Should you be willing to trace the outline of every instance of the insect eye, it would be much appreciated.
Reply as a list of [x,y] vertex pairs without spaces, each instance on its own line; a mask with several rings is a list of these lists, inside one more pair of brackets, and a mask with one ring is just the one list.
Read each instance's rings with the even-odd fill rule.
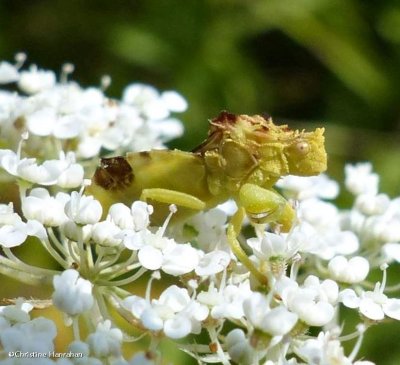
[[303,141],[296,143],[295,147],[298,153],[304,155],[308,153],[310,149],[310,147],[308,143],[304,141]]

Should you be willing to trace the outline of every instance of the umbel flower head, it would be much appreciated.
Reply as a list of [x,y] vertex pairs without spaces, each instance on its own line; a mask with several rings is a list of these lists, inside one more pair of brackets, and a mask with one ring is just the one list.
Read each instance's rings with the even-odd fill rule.
[[[100,158],[121,155],[128,151],[146,151],[165,147],[165,142],[182,134],[184,128],[174,115],[186,110],[187,102],[176,91],[160,91],[152,86],[136,83],[126,86],[119,101],[105,96],[111,78],[105,76],[98,87],[84,87],[71,80],[73,65],[65,64],[61,76],[34,65],[23,66],[26,56],[18,54],[14,63],[0,61],[0,84],[8,86],[0,90],[0,183],[18,186],[18,205],[10,200],[0,204],[0,274],[36,287],[47,286],[52,292],[51,298],[10,298],[4,289],[0,310],[0,364],[79,365],[157,365],[165,361],[164,343],[203,363],[263,365],[296,365],[315,364],[372,365],[369,361],[358,360],[364,334],[372,324],[400,320],[400,302],[397,285],[387,285],[388,266],[400,262],[400,198],[391,198],[379,191],[379,176],[368,162],[345,167],[345,186],[354,197],[354,205],[344,210],[333,202],[339,193],[339,184],[325,175],[306,177],[287,176],[277,181],[276,188],[290,201],[285,207],[295,215],[293,227],[280,229],[279,225],[255,224],[253,229],[241,230],[236,247],[232,243],[232,226],[238,225],[236,212],[244,202],[229,201],[212,209],[201,211],[185,220],[186,208],[172,205],[163,218],[162,206],[152,200],[121,203],[124,197],[107,207],[90,194],[86,177],[91,176]],[[63,316],[73,339],[66,346],[68,357],[31,359],[10,358],[8,354],[20,352],[55,353],[59,351],[57,333],[66,333],[62,324],[43,317],[47,313],[38,309],[51,307]],[[359,323],[353,330],[344,325],[339,312],[356,312]],[[240,119],[254,144],[260,142],[252,124]],[[44,250],[53,262],[40,267],[35,259]],[[341,344],[348,339],[356,339],[353,350],[348,355]],[[127,355],[124,349],[143,337],[135,353]],[[235,132],[215,119],[212,129],[222,133],[224,127]],[[223,162],[215,162],[210,153],[207,167],[218,169]],[[383,269],[383,280],[375,282],[373,273]],[[142,170],[136,167],[135,178],[154,178],[159,176],[141,176]],[[4,185],[2,199],[7,199],[8,185]],[[191,171],[187,171],[187,184],[192,184]],[[304,163],[318,166],[318,162],[306,159]],[[228,183],[237,184],[237,177],[231,176]],[[231,135],[241,142],[245,135]],[[169,190],[167,196],[182,196]],[[323,140],[321,128],[315,136]],[[179,357],[178,363],[186,362],[186,358]],[[223,148],[241,148],[227,144]],[[195,158],[201,162],[200,152]]]
[[174,91],[160,92],[152,86],[143,84],[132,84],[127,86],[120,101],[110,99],[105,95],[104,90],[110,83],[110,77],[103,78],[101,87],[84,88],[68,79],[74,68],[71,64],[65,64],[59,82],[53,71],[41,69],[34,64],[25,70],[20,70],[25,58],[19,53],[16,66],[6,62],[0,62],[0,85],[16,82],[21,93],[9,92],[1,89],[0,98],[0,123],[3,137],[10,143],[10,148],[14,148],[13,142],[18,141],[22,131],[28,131],[32,137],[29,145],[33,151],[40,142],[50,143],[54,138],[60,141],[60,146],[74,139],[74,150],[79,158],[92,158],[98,156],[102,148],[120,154],[124,151],[143,150],[163,147],[163,143],[179,136],[183,133],[182,124],[170,114],[186,111],[187,104],[183,97]]

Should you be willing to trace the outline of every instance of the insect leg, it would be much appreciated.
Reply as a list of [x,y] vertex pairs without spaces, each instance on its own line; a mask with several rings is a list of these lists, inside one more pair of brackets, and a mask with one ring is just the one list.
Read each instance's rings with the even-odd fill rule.
[[239,236],[241,229],[243,220],[246,214],[245,209],[243,208],[239,208],[232,218],[228,225],[227,234],[228,242],[232,250],[235,255],[248,269],[261,284],[266,285],[268,284],[268,278],[264,275],[258,270],[242,248],[237,238]]
[[140,200],[146,201],[149,199],[162,203],[171,204],[176,204],[176,205],[196,210],[204,210],[206,207],[206,203],[196,197],[192,195],[173,190],[166,189],[160,188],[151,188],[149,189],[144,189],[141,194]]
[[266,189],[254,184],[249,184],[249,183],[242,186],[239,192],[238,202],[240,206],[244,208],[250,220],[254,223],[273,223],[279,225],[281,231],[288,232],[291,228],[295,219],[295,213],[290,203],[273,189]]

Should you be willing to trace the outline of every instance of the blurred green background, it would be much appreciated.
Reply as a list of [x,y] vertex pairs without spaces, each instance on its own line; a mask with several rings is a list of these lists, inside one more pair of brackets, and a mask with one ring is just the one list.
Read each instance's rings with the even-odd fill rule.
[[[0,0],[0,58],[11,61],[17,51],[27,52],[29,63],[37,63],[40,67],[59,70],[64,62],[71,62],[77,66],[73,78],[84,86],[99,84],[100,77],[105,74],[111,75],[113,82],[107,94],[120,98],[123,87],[132,82],[150,83],[161,89],[176,89],[188,99],[190,107],[182,116],[187,132],[183,138],[172,143],[172,147],[190,149],[205,138],[208,120],[224,109],[237,113],[257,114],[268,113],[275,121],[301,127],[309,125],[325,126],[327,130],[327,147],[330,158],[329,174],[341,179],[344,162],[370,160],[382,178],[382,190],[393,196],[400,194],[400,24],[400,4],[394,0],[180,0],[68,0],[44,0],[40,1]],[[369,331],[362,353],[380,365],[400,363],[399,326],[383,325]]]

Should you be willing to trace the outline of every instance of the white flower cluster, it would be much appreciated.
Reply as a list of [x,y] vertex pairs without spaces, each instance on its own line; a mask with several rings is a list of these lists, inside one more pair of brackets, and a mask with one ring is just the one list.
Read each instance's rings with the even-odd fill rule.
[[34,64],[26,70],[22,70],[24,55],[19,54],[15,65],[4,61],[0,63],[0,85],[15,83],[21,93],[7,90],[0,90],[0,125],[2,142],[13,150],[23,132],[28,132],[31,137],[26,148],[43,159],[49,159],[50,155],[57,155],[65,148],[76,153],[79,159],[95,158],[104,150],[120,155],[125,151],[137,151],[163,147],[163,143],[183,134],[182,124],[176,119],[171,117],[171,113],[186,111],[187,105],[184,98],[174,91],[160,92],[152,86],[141,84],[132,84],[127,86],[120,101],[109,98],[103,92],[111,81],[109,77],[103,78],[101,87],[83,88],[75,82],[68,81],[68,75],[73,72],[73,65],[65,64],[59,83],[54,72],[40,69]]
[[[31,285],[47,285],[54,290],[51,299],[4,299],[5,306],[0,307],[0,364],[119,365],[157,365],[164,360],[159,346],[165,337],[176,342],[176,347],[193,357],[200,363],[287,365],[323,364],[370,365],[372,362],[356,360],[365,331],[373,324],[391,320],[400,320],[400,299],[387,295],[400,287],[387,285],[387,266],[400,261],[400,198],[391,199],[378,191],[379,178],[368,163],[346,166],[345,187],[355,196],[353,208],[341,211],[332,201],[339,193],[339,185],[324,175],[310,178],[287,176],[276,184],[285,196],[296,201],[297,221],[289,233],[270,230],[268,226],[257,225],[248,238],[240,237],[244,256],[236,257],[226,234],[227,223],[237,207],[231,202],[173,224],[171,219],[179,207],[170,205],[170,213],[161,227],[152,225],[153,206],[137,200],[128,206],[118,202],[105,211],[99,201],[83,193],[90,167],[83,158],[97,159],[105,150],[115,153],[130,149],[139,150],[160,147],[165,140],[181,134],[181,124],[168,118],[171,112],[184,111],[186,102],[175,92],[160,93],[152,87],[137,84],[128,86],[121,102],[109,100],[99,88],[84,89],[66,79],[72,67],[65,67],[59,84],[54,73],[33,67],[23,72],[19,54],[16,65],[0,62],[0,83],[16,83],[26,96],[7,90],[0,91],[0,132],[7,149],[0,149],[0,167],[4,185],[12,181],[18,184],[20,204],[0,204],[0,273]],[[63,314],[65,326],[72,327],[73,342],[64,346],[66,356],[56,356],[55,338],[60,329],[49,319],[30,315],[35,309],[51,306]],[[29,250],[39,243],[58,264],[58,269],[43,268],[17,258],[14,246]],[[342,334],[342,310],[359,313],[360,322],[352,333]],[[130,359],[124,354],[123,344],[144,337],[148,338],[145,348]],[[357,339],[351,354],[346,354],[340,341]],[[48,354],[40,358],[25,358],[9,354]],[[372,274],[382,271],[380,283],[371,281]],[[311,336],[307,330],[317,326],[317,337]]]

